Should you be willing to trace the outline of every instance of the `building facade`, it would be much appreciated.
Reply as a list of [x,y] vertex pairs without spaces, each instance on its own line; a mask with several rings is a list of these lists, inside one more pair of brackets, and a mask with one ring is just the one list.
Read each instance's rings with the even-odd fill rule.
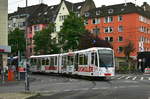
[[55,25],[54,33],[52,33],[52,38],[57,40],[56,41],[57,43],[58,37],[58,31],[59,33],[63,25],[63,23],[65,19],[71,13],[69,12],[73,12],[75,13],[80,17],[84,12],[89,10],[90,9],[95,8],[95,4],[94,4],[93,0],[85,0],[84,2],[72,3],[65,0],[61,0],[60,4],[51,6],[48,6],[44,4],[40,4],[39,8],[37,8],[37,10],[33,12],[31,16],[28,18],[27,35],[28,43],[27,50],[28,56],[33,55],[34,53],[34,44],[33,37],[37,31],[39,31],[45,28],[50,23],[54,23]]
[[137,56],[137,52],[146,51],[150,51],[150,12],[144,10],[143,8],[136,5],[132,3],[127,3],[125,4],[121,4],[109,6],[104,6],[90,10],[89,11],[85,13],[86,20],[85,21],[86,29],[87,29],[101,38],[111,43],[115,52],[115,56],[118,57],[124,57],[123,48],[130,42],[132,42],[134,46],[135,50],[135,51],[131,53],[132,58]]

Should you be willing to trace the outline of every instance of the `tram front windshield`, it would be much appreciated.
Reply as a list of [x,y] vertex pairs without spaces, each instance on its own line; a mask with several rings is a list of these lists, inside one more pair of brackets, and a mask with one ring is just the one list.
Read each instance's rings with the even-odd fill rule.
[[100,67],[113,67],[113,52],[110,50],[100,50],[98,51],[99,55],[99,59]]

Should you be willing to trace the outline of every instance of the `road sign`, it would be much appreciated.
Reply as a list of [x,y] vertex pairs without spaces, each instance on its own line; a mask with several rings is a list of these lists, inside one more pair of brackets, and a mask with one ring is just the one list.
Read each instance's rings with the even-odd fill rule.
[[0,53],[10,53],[11,51],[11,47],[9,46],[0,46]]

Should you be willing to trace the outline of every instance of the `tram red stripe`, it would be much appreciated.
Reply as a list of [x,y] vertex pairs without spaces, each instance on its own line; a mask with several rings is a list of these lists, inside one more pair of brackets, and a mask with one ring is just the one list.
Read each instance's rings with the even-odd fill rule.
[[79,67],[78,70],[78,72],[93,72],[93,67]]

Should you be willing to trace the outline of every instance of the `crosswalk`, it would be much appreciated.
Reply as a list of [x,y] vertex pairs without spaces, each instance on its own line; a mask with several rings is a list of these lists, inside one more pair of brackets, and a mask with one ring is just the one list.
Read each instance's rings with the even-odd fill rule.
[[142,81],[146,80],[150,81],[150,76],[134,76],[126,75],[122,75],[120,76],[115,76],[110,79],[115,80],[134,80],[132,81],[138,80]]

